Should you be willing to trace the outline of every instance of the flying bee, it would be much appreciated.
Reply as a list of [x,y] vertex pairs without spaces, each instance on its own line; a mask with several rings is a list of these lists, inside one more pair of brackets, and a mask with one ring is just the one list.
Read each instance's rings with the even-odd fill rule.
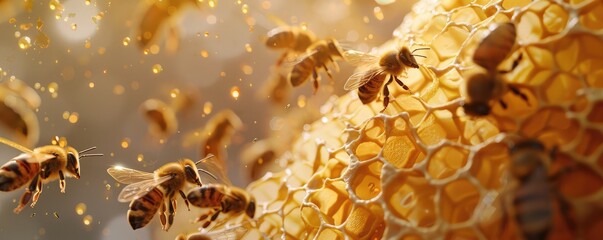
[[358,96],[363,104],[367,104],[375,100],[381,89],[383,87],[382,93],[384,97],[383,103],[384,107],[381,112],[385,111],[389,103],[389,92],[388,85],[394,81],[404,89],[411,92],[409,88],[397,77],[404,73],[409,68],[420,68],[415,57],[421,57],[425,58],[425,56],[413,54],[419,50],[426,50],[429,48],[419,48],[415,49],[411,52],[407,47],[403,47],[398,51],[390,51],[379,57],[373,55],[351,50],[344,52],[344,59],[351,64],[358,67],[355,73],[349,77],[344,87],[345,90],[351,90],[358,89]]
[[[129,209],[127,213],[129,223],[134,230],[146,226],[152,219],[155,213],[161,208],[160,215],[160,219],[163,230],[168,231],[173,222],[176,209],[176,193],[180,194],[189,210],[189,202],[183,191],[187,184],[191,184],[202,185],[198,171],[201,171],[211,176],[211,173],[202,170],[198,170],[196,166],[199,162],[196,163],[189,159],[182,159],[182,160],[165,164],[152,173],[145,172],[118,166],[110,167],[107,171],[116,181],[128,185],[124,187],[118,197],[118,201],[123,202],[130,202]],[[209,154],[204,160],[215,157]]]
[[316,40],[315,34],[306,29],[292,26],[288,26],[284,25],[273,29],[268,32],[267,37],[265,44],[268,48],[280,50],[284,50],[283,54],[278,58],[276,65],[280,66],[289,54],[300,54],[305,52]]
[[[555,159],[556,149],[547,153],[544,145],[537,140],[531,139],[525,139],[516,142],[509,150],[511,162],[510,171],[511,176],[516,180],[517,184],[513,192],[512,200],[515,211],[515,219],[522,233],[524,239],[545,239],[549,233],[553,224],[553,200],[558,199],[561,212],[572,230],[575,225],[569,216],[569,203],[553,188],[555,183],[554,180],[567,171],[560,171],[550,177],[547,166]],[[503,220],[503,225],[507,222]],[[505,218],[508,218],[505,212]]]
[[176,117],[176,112],[169,105],[158,99],[151,98],[147,100],[141,104],[140,109],[142,113],[146,118],[150,124],[149,127],[149,132],[153,135],[159,137],[165,137],[169,136],[175,132],[178,128],[178,121]]
[[343,58],[343,51],[336,39],[328,39],[326,40],[321,40],[314,43],[309,47],[306,54],[300,58],[300,59],[293,67],[288,77],[294,87],[301,85],[303,83],[312,75],[314,83],[313,87],[315,94],[319,86],[317,68],[323,68],[331,80],[333,78],[331,73],[326,65],[331,62],[337,72],[340,68],[334,59]]
[[516,40],[516,28],[513,23],[509,22],[503,24],[497,25],[479,44],[473,56],[473,61],[486,70],[470,75],[467,81],[467,91],[470,101],[466,102],[463,106],[465,113],[472,116],[487,116],[491,111],[490,101],[497,100],[505,110],[507,105],[501,98],[509,89],[514,94],[518,96],[529,105],[528,97],[515,86],[507,83],[502,77],[503,74],[513,71],[519,64],[523,55],[521,54],[513,61],[512,66],[509,70],[497,70],[500,63],[505,60],[514,48]]
[[226,175],[223,165],[220,165],[211,159],[205,159],[200,162],[202,168],[214,174],[218,183],[206,184],[200,187],[195,188],[189,191],[187,197],[192,205],[202,208],[208,208],[209,212],[200,216],[197,220],[198,222],[203,221],[202,227],[207,228],[212,222],[216,221],[221,213],[227,216],[223,221],[221,221],[213,227],[220,226],[226,223],[227,221],[242,215],[249,217],[249,219],[253,219],[256,209],[255,198],[246,191],[240,188],[232,186],[231,182]]
[[23,152],[22,153],[0,167],[0,191],[8,192],[20,188],[26,184],[30,183],[25,192],[22,196],[17,207],[13,211],[18,214],[31,200],[31,207],[34,207],[43,189],[42,185],[58,178],[61,192],[65,193],[65,177],[69,177],[80,178],[80,159],[84,157],[99,156],[104,156],[101,154],[82,154],[97,148],[93,147],[78,152],[72,146],[68,146],[65,139],[56,137],[52,144],[36,148],[32,150],[6,139],[0,137],[0,143],[13,147]]

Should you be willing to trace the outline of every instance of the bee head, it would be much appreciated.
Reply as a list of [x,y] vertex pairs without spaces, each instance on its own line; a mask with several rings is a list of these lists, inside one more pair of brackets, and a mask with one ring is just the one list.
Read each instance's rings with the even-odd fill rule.
[[408,48],[404,47],[399,51],[398,56],[398,58],[400,62],[407,66],[414,68],[419,68],[419,66],[414,56]]
[[197,168],[195,164],[196,163],[189,159],[185,159],[181,161],[182,166],[183,165],[186,178],[186,181],[201,186],[200,177],[199,177]]
[[463,108],[466,115],[481,117],[489,115],[491,111],[491,109],[487,102],[471,102],[463,104]]
[[80,159],[82,158],[96,156],[103,156],[103,154],[96,153],[88,154],[84,154],[87,152],[96,149],[96,147],[91,147],[78,152],[76,149],[70,146],[66,146],[65,149],[67,153],[67,160],[66,171],[77,179],[81,178],[80,177]]
[[67,152],[67,160],[66,171],[77,179],[81,178],[80,177],[80,163],[79,161],[80,157],[78,152],[72,147],[68,147],[66,148]]

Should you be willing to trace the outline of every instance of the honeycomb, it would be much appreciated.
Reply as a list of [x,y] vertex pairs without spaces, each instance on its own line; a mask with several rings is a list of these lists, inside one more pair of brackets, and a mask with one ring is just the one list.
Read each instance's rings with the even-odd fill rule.
[[[570,166],[572,170],[560,177],[556,189],[569,201],[577,229],[570,229],[558,210],[554,210],[554,223],[550,235],[551,239],[583,238],[596,239],[603,234],[603,143],[603,51],[597,50],[603,43],[603,2],[599,0],[569,0],[547,1],[509,0],[488,1],[484,0],[423,0],[418,2],[393,34],[393,38],[377,50],[385,51],[405,46],[410,48],[429,47],[419,70],[409,70],[403,81],[416,93],[412,96],[399,87],[390,87],[394,100],[383,114],[379,114],[383,102],[377,101],[363,106],[354,91],[326,103],[331,108],[323,117],[304,130],[290,150],[286,170],[269,174],[247,186],[258,202],[255,227],[244,236],[249,238],[316,239],[464,239],[520,238],[512,216],[503,230],[502,203],[509,193],[508,168],[509,163],[508,146],[504,139],[510,136],[537,138],[549,149],[557,146],[560,152],[548,172],[554,173]],[[483,118],[469,118],[461,109],[465,95],[464,85],[467,75],[477,66],[470,60],[477,45],[492,24],[510,21],[516,24],[518,46],[501,67],[510,66],[511,59],[521,53],[524,57],[517,68],[504,76],[507,81],[518,85],[528,96],[529,104],[509,93],[502,97],[510,107],[506,110],[495,104],[491,116]]]

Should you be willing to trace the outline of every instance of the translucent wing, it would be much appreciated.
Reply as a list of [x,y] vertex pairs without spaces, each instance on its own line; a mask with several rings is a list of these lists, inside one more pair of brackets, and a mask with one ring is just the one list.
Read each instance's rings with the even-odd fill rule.
[[205,158],[197,162],[198,169],[200,169],[200,175],[202,183],[217,183],[224,184],[230,186],[232,184],[225,172],[224,166],[219,164],[216,158],[213,154],[208,154]]
[[358,70],[352,74],[346,82],[344,86],[345,91],[346,90],[352,90],[356,89],[365,84],[369,81],[375,76],[383,73],[383,70],[379,68],[368,68],[370,69],[362,70]]
[[125,187],[120,193],[118,197],[118,201],[123,202],[129,202],[136,198],[141,196],[149,192],[161,184],[171,179],[173,176],[167,175],[156,179],[150,179],[130,184]]
[[295,57],[291,59],[287,58],[284,63],[283,66],[287,68],[291,68],[298,64],[299,63],[310,57],[318,51],[314,50],[312,51],[308,51]]
[[145,172],[132,169],[119,166],[113,166],[106,170],[115,180],[121,183],[126,184],[130,184],[139,182],[151,179],[155,178],[154,177],[153,173]]
[[369,66],[378,63],[379,59],[379,57],[366,53],[354,50],[346,50],[348,51],[344,51],[343,56],[345,60],[345,61],[354,66]]
[[30,163],[40,163],[50,159],[55,158],[55,156],[51,154],[48,154],[36,152],[32,152],[30,153],[23,153],[13,158],[12,160],[23,160]]

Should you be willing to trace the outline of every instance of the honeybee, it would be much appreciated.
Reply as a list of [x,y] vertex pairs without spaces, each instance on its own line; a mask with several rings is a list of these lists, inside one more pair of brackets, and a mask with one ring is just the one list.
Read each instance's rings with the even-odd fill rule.
[[[176,193],[178,192],[183,199],[190,212],[189,202],[183,191],[187,184],[193,184],[203,186],[198,171],[200,171],[212,176],[212,174],[202,169],[198,170],[196,166],[199,162],[196,163],[189,159],[182,159],[182,160],[165,164],[152,173],[145,172],[118,166],[110,167],[107,171],[116,181],[128,185],[122,189],[118,197],[118,202],[130,202],[129,209],[127,213],[129,223],[134,230],[146,226],[161,206],[160,219],[163,230],[168,231],[173,222],[176,209]],[[214,158],[214,155],[208,155],[204,160]]]
[[288,76],[293,86],[298,86],[305,82],[310,76],[312,74],[314,83],[313,88],[315,94],[319,86],[317,68],[323,68],[331,80],[333,79],[332,75],[326,64],[332,63],[336,71],[339,71],[339,66],[334,60],[338,58],[343,58],[343,51],[336,39],[328,39],[326,40],[321,40],[314,43],[309,47],[306,54],[300,58],[300,59],[293,67]]
[[149,99],[142,103],[140,108],[143,115],[146,117],[150,124],[149,127],[149,132],[155,136],[160,137],[165,137],[169,136],[175,132],[178,128],[178,121],[176,117],[176,112],[168,105],[161,100],[152,98],[153,99]]
[[276,65],[280,66],[288,55],[294,53],[304,53],[316,40],[315,35],[310,31],[304,28],[300,28],[292,26],[281,26],[270,30],[267,34],[267,38],[265,44],[268,48],[275,49],[279,49],[284,50],[284,52],[277,61]]
[[498,25],[492,30],[490,34],[483,39],[478,46],[473,56],[473,61],[486,70],[472,75],[467,79],[467,91],[470,101],[466,102],[463,106],[465,113],[472,116],[487,116],[491,111],[490,101],[497,100],[505,110],[508,106],[501,98],[508,90],[523,99],[529,106],[528,97],[515,86],[506,82],[500,75],[513,71],[518,65],[521,60],[523,55],[521,54],[513,61],[512,66],[509,70],[497,70],[500,63],[505,60],[514,48],[516,40],[516,26],[511,22]]
[[255,198],[246,191],[240,188],[233,186],[225,173],[223,165],[220,165],[211,159],[203,159],[200,163],[203,169],[214,174],[218,183],[210,183],[190,190],[187,197],[192,205],[202,208],[210,208],[209,212],[200,216],[196,221],[199,222],[204,221],[201,227],[206,228],[213,222],[216,221],[221,213],[228,216],[214,227],[224,224],[229,220],[242,215],[249,217],[249,219],[253,219],[256,209]]
[[516,142],[509,150],[511,162],[510,173],[513,178],[518,182],[513,192],[512,202],[515,210],[515,219],[525,239],[546,239],[553,224],[553,200],[557,199],[561,208],[561,212],[572,230],[574,225],[569,216],[569,204],[558,192],[553,189],[555,183],[551,181],[559,177],[559,175],[567,172],[561,171],[550,177],[547,165],[555,159],[556,150],[547,152],[545,146],[537,140],[533,139],[525,139]]
[[165,1],[154,1],[146,10],[138,28],[139,32],[139,46],[144,49],[148,48],[155,39],[161,26],[165,24],[169,24],[168,35],[169,33],[166,43],[166,48],[171,51],[177,50],[179,43],[179,29],[177,25],[175,17],[187,6],[195,6],[199,7],[200,1],[192,0],[169,0]]
[[384,54],[380,57],[352,50],[344,51],[344,59],[351,64],[358,67],[355,73],[349,77],[344,87],[345,90],[351,90],[358,89],[358,96],[363,104],[367,104],[375,100],[382,87],[383,87],[382,93],[384,97],[383,103],[384,107],[381,112],[385,111],[389,103],[389,92],[388,85],[394,81],[404,89],[410,92],[412,91],[397,77],[407,70],[408,67],[413,68],[420,68],[415,57],[421,57],[425,58],[425,56],[413,54],[417,51],[430,49],[428,48],[419,48],[415,49],[411,52],[407,47],[403,47],[398,51],[390,51]]
[[14,213],[19,213],[31,201],[31,207],[34,207],[43,189],[41,184],[59,179],[60,191],[65,193],[65,177],[69,177],[80,178],[80,159],[85,157],[98,156],[103,156],[103,154],[82,154],[97,148],[92,147],[79,152],[71,146],[67,146],[66,139],[55,137],[51,145],[42,146],[31,150],[7,139],[0,137],[0,143],[13,147],[23,152],[22,153],[0,167],[0,191],[12,191],[21,187],[28,183],[29,185],[19,201],[19,205],[14,209]]

